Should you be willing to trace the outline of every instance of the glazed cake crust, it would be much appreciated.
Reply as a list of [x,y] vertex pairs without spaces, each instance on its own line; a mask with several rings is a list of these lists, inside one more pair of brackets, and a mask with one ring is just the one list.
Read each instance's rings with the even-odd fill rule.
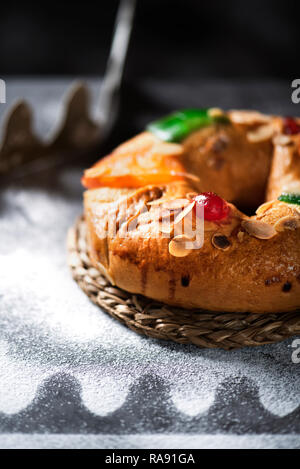
[[[278,118],[271,118],[275,134],[267,134],[270,118],[243,119],[237,112],[231,116],[232,125],[210,127],[194,132],[179,145],[183,148],[175,156],[188,174],[195,175],[195,179],[187,178],[162,184],[149,184],[142,187],[100,187],[86,191],[84,195],[84,210],[88,231],[88,245],[93,264],[114,284],[130,292],[144,295],[167,304],[188,308],[197,308],[220,311],[267,313],[295,310],[300,307],[300,206],[276,200],[284,188],[290,184],[298,185],[300,177],[299,137],[280,138],[280,122]],[[230,216],[224,223],[204,222],[204,245],[198,249],[187,250],[175,234],[173,225],[168,235],[161,230],[162,214],[156,208],[168,206],[172,221],[176,220],[177,209],[170,207],[170,201],[183,201],[183,207],[194,203],[194,194],[210,190],[215,192],[229,202]],[[241,207],[248,207],[263,201],[266,191],[266,202],[257,209],[256,215],[250,217],[238,210],[232,202]],[[261,140],[254,135],[261,133],[261,127],[267,128]],[[117,222],[112,233],[110,226],[114,216]],[[136,145],[130,141],[121,147],[123,152],[127,145]]]

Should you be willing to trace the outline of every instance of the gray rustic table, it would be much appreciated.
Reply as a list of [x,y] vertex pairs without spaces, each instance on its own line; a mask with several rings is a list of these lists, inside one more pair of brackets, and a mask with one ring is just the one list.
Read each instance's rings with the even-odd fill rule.
[[[162,342],[139,336],[118,323],[92,304],[71,278],[66,262],[66,232],[82,209],[82,190],[79,179],[86,161],[82,159],[9,182],[1,188],[0,203],[0,447],[5,448],[233,448],[300,448],[300,364],[292,362],[293,339],[274,345],[228,352],[221,350],[202,350],[195,347]],[[197,106],[251,107],[275,113],[300,114],[299,108],[291,103],[290,83],[269,82],[257,83],[226,83],[222,82],[158,83],[149,81],[137,84],[125,83],[119,122],[107,146],[112,146],[141,128],[151,118],[174,108]],[[35,108],[37,132],[44,136],[50,131],[58,117],[62,95],[71,79],[21,80],[7,79],[8,103],[0,106],[0,119],[16,97],[25,97]],[[94,97],[97,90],[97,82],[89,80]]]

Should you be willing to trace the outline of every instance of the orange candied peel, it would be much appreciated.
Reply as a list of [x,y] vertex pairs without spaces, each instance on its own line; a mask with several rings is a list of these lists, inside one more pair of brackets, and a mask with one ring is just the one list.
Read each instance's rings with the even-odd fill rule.
[[163,142],[149,132],[143,132],[143,133],[126,142],[118,147],[109,155],[98,162],[92,167],[84,172],[82,183],[88,189],[104,186],[118,188],[138,188],[146,185],[157,184],[163,184],[185,179],[184,178],[189,176],[186,172],[180,160],[183,150],[182,146],[178,144]]

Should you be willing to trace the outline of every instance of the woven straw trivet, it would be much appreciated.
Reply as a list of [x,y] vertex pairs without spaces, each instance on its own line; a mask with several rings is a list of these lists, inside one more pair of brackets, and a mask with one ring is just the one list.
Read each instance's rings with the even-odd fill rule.
[[166,305],[139,295],[131,294],[111,285],[105,277],[96,269],[92,265],[88,253],[86,241],[86,226],[84,221],[81,217],[69,231],[68,240],[69,263],[73,277],[89,298],[116,319],[127,325],[131,329],[138,333],[159,339],[170,340],[183,344],[193,344],[200,347],[213,348],[233,349],[245,346],[254,346],[278,342],[294,335],[300,334],[300,311],[296,312],[272,314],[228,313],[184,310]]

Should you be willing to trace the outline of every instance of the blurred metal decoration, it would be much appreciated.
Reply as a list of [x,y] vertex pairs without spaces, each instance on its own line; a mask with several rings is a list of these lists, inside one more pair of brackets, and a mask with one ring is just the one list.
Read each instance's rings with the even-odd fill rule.
[[106,138],[114,125],[117,116],[119,105],[119,95],[133,22],[136,0],[121,0],[117,14],[114,33],[105,75],[101,86],[99,100],[96,110],[93,116],[89,101],[89,90],[86,84],[75,82],[65,94],[63,117],[50,141],[46,143],[36,136],[33,130],[33,111],[29,103],[24,100],[19,100],[7,113],[4,120],[3,135],[0,145],[0,175],[14,169],[24,165],[33,169],[47,159],[54,163],[54,155],[59,153],[59,160],[64,159],[66,154],[87,151],[91,149]]

